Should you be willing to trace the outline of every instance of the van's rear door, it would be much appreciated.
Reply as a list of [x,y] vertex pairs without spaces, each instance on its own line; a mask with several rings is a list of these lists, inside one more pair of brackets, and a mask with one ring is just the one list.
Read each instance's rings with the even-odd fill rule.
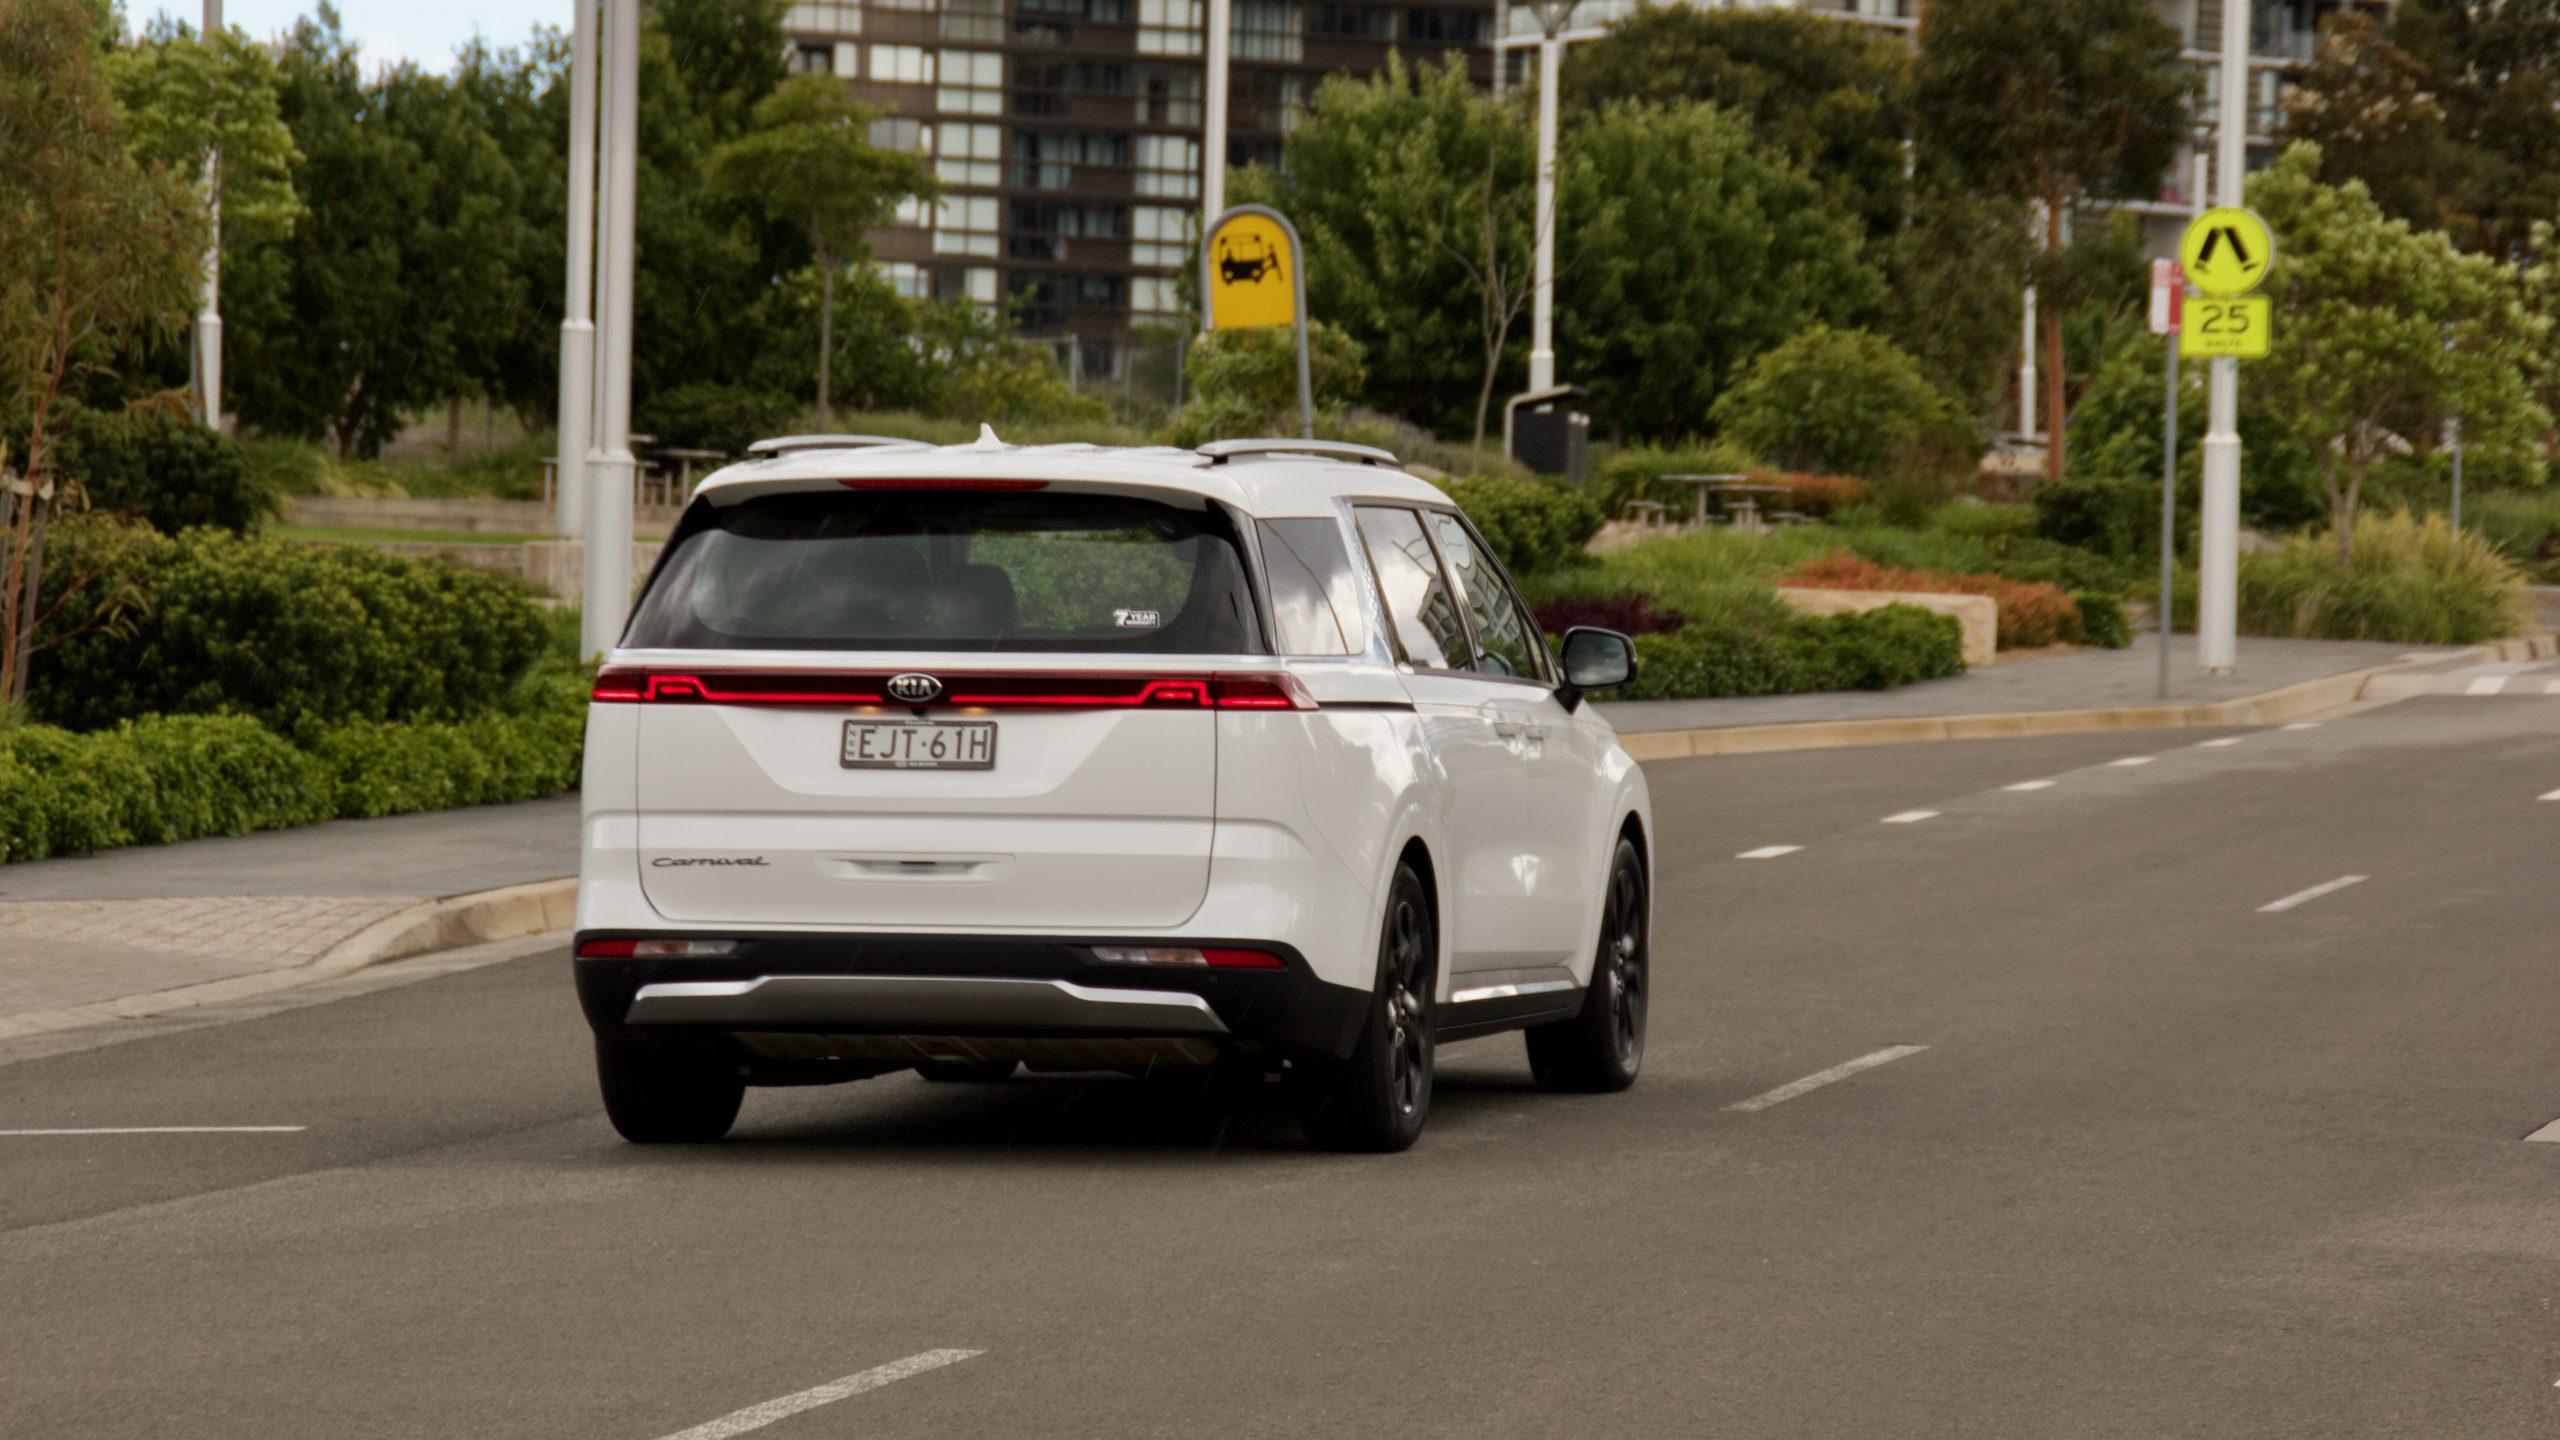
[[642,705],[637,761],[641,884],[654,908],[686,924],[803,924],[895,930],[1028,930],[1168,926],[1188,918],[1206,891],[1216,792],[1215,660],[1260,649],[1259,632],[1230,522],[1211,504],[1001,482],[962,490],[949,481],[763,496],[691,513],[637,612],[626,649],[598,693]]

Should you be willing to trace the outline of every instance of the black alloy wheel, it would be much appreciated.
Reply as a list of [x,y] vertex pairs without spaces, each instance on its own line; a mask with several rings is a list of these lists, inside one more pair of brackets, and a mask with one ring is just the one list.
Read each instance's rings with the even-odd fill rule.
[[1612,859],[1592,974],[1581,1010],[1573,1018],[1529,1029],[1525,1034],[1533,1075],[1543,1089],[1571,1092],[1617,1092],[1631,1087],[1641,1068],[1650,995],[1647,887],[1643,860],[1632,841],[1621,836]]

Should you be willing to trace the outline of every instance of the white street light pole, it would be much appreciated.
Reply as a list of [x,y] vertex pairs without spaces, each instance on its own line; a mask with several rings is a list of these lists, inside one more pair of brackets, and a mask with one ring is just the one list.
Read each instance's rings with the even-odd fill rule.
[[[2211,362],[2209,427],[2203,442],[2199,564],[2198,665],[2209,674],[2229,674],[2236,669],[2237,547],[2242,447],[2237,431],[2238,361],[2219,357]],[[2237,0],[2226,0],[2222,11],[2221,67],[2218,79],[2217,198],[2221,206],[2238,208],[2245,204],[2247,71],[2250,6]]]
[[604,194],[599,295],[602,318],[598,450],[589,454],[583,577],[582,653],[591,659],[617,644],[630,604],[635,459],[630,449],[630,392],[633,333],[633,277],[636,204],[638,0],[605,0],[603,86],[608,124],[603,133]]
[[593,431],[596,333],[593,317],[596,190],[596,0],[573,0],[567,216],[567,293],[560,339],[560,374],[556,454],[555,533],[564,540],[579,537],[585,524],[585,463]]
[[[222,386],[222,322],[219,311],[219,285],[221,260],[220,151],[209,152],[203,173],[210,225],[195,333],[195,375],[202,418],[208,427],[220,429]],[[210,51],[222,29],[222,0],[203,0],[201,41]]]
[[[1204,102],[1202,142],[1202,212],[1200,232],[1203,245],[1207,243],[1209,227],[1225,209],[1225,173],[1227,157],[1231,47],[1231,0],[1205,0],[1207,11],[1206,53],[1204,59]],[[1205,326],[1207,297],[1202,297]]]
[[1553,322],[1558,124],[1558,98],[1562,49],[1561,31],[1573,8],[1572,0],[1541,0],[1536,9],[1544,31],[1539,50],[1537,161],[1532,343],[1529,361],[1528,391],[1537,392],[1553,389],[1555,366]]

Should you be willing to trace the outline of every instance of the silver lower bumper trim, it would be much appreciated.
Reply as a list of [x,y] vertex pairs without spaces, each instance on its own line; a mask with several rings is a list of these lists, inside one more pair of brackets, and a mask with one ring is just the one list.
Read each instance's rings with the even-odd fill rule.
[[740,1027],[831,1025],[895,1030],[996,1029],[1222,1034],[1227,1030],[1203,997],[1186,992],[1082,986],[1064,980],[985,977],[773,975],[734,981],[668,982],[643,985],[624,1017],[630,1024],[704,1024]]

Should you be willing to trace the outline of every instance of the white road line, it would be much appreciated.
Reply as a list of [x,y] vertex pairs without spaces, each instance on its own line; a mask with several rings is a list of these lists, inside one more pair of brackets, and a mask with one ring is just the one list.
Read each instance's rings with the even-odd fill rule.
[[1928,810],[1912,810],[1885,817],[1881,823],[1894,824],[1912,824],[1939,817],[1940,812]]
[[2035,791],[2053,787],[2057,783],[2049,778],[2015,783],[2002,788],[2011,792],[2022,792]]
[[2504,688],[2510,677],[2506,675],[2490,675],[2478,677],[2472,680],[2464,693],[2469,696],[2489,696],[2499,694]]
[[2560,1119],[2556,1119],[2523,1138],[2527,1142],[2560,1143]]
[[257,1126],[181,1126],[0,1129],[0,1137],[80,1136],[179,1134],[284,1133],[301,1133],[308,1127],[297,1125],[261,1125]]
[[2221,748],[2235,746],[2243,742],[2246,737],[2234,736],[2214,739],[2199,743],[2198,748]]
[[1763,860],[1776,858],[1799,851],[1803,847],[1792,845],[1770,845],[1743,852],[1737,855],[1736,859],[1749,860]]
[[1920,1052],[1929,1047],[1919,1045],[1898,1045],[1883,1049],[1816,1073],[1775,1089],[1728,1106],[1729,1111],[1754,1112],[1765,1109],[1862,1072]]
[[2289,910],[2309,901],[2344,889],[2371,878],[2363,875],[2347,875],[2293,894],[2259,908],[2259,913],[2277,913]]
[[2546,681],[2544,691],[2545,695],[2560,695],[2560,680]]
[[2293,722],[2280,727],[2286,731],[2299,731],[2319,728],[2322,722]]
[[2141,756],[2130,756],[2107,762],[2108,768],[2121,768],[2145,765],[2153,762],[2158,757],[2147,755]]
[[982,1354],[980,1350],[938,1348],[798,1392],[754,1405],[669,1436],[664,1440],[722,1440],[762,1428],[788,1417]]
[[2538,797],[2541,801],[2560,801],[2560,790],[2556,790],[2549,793],[2544,794]]

